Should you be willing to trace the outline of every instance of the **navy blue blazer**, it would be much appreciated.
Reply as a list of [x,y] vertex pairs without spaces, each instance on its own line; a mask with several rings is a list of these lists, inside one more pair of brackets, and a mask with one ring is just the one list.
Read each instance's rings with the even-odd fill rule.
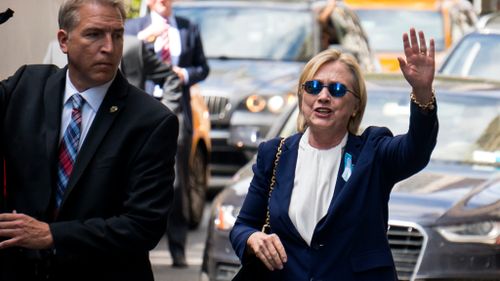
[[[181,52],[178,63],[178,66],[186,69],[189,76],[189,82],[183,89],[183,93],[180,101],[187,130],[192,131],[192,116],[190,104],[190,98],[189,87],[205,79],[209,73],[209,66],[205,56],[200,33],[198,26],[187,19],[179,16],[174,16],[179,30],[181,42]],[[125,23],[125,34],[136,35],[151,24],[151,15],[147,15],[142,17],[127,20]],[[145,45],[154,50],[153,42]]]
[[[436,142],[438,127],[436,110],[427,114],[421,112],[416,105],[412,104],[409,131],[403,135],[393,136],[389,129],[382,127],[368,127],[361,136],[349,134],[347,143],[345,147],[334,193],[327,215],[320,220],[315,228],[310,247],[301,237],[288,215],[289,206],[294,182],[295,170],[301,133],[293,135],[285,141],[277,169],[276,183],[269,205],[272,232],[277,234],[284,246],[288,259],[283,269],[272,272],[268,280],[354,280],[379,281],[397,280],[394,264],[386,234],[388,223],[388,202],[391,190],[395,183],[416,173],[426,166]],[[250,258],[245,252],[247,238],[264,224],[272,167],[279,140],[275,138],[260,145],[258,150],[257,161],[253,168],[254,175],[240,213],[230,234],[230,241],[243,264]],[[353,167],[351,176],[345,182],[342,176],[345,164],[344,158],[347,153],[351,155]]]

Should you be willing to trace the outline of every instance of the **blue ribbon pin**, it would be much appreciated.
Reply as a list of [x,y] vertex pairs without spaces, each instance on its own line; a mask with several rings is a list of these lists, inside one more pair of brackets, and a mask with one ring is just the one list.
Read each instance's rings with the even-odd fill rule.
[[342,178],[347,182],[352,173],[353,168],[352,163],[352,157],[349,153],[345,153],[344,160],[344,170],[342,174]]

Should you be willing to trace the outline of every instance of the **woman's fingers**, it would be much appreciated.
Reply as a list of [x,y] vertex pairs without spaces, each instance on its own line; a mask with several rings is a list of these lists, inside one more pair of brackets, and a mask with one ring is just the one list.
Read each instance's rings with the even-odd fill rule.
[[409,41],[409,37],[407,33],[405,32],[403,35],[403,48],[405,56],[407,59],[410,55],[411,57],[411,50],[412,52],[411,46]]
[[434,61],[435,55],[435,43],[433,38],[430,39],[429,52],[429,57],[431,57]]
[[272,234],[268,235],[261,232],[255,233],[250,236],[248,243],[252,250],[255,254],[265,265],[269,270],[282,269],[284,264],[288,260],[283,246],[279,238],[276,234]]
[[427,55],[427,48],[426,43],[425,36],[423,32],[424,31],[419,31],[419,41],[420,45],[419,50],[420,50],[420,54],[425,55]]
[[410,37],[411,49],[413,54],[418,54],[420,50],[419,51],[419,46],[415,29],[413,28],[411,28],[410,31]]
[[270,262],[273,266],[274,268],[281,269],[283,268],[283,263],[285,263],[287,258],[286,255],[284,248],[279,238],[276,234],[272,234],[265,238],[266,247],[269,253],[267,257]]

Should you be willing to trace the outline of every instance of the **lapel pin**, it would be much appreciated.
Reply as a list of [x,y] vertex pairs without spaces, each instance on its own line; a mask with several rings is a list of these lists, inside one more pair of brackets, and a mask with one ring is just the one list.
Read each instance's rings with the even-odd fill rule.
[[116,113],[114,112],[118,111],[118,107],[116,106],[111,106],[109,110],[111,114],[112,113]]

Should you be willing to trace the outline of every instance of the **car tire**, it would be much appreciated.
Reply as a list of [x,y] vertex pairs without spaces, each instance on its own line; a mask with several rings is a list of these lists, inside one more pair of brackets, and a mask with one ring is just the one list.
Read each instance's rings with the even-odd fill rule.
[[190,164],[190,168],[188,174],[188,181],[189,189],[188,193],[189,205],[189,229],[196,229],[199,225],[202,219],[205,206],[208,178],[208,173],[206,157],[204,151],[199,147],[197,147],[193,158]]

